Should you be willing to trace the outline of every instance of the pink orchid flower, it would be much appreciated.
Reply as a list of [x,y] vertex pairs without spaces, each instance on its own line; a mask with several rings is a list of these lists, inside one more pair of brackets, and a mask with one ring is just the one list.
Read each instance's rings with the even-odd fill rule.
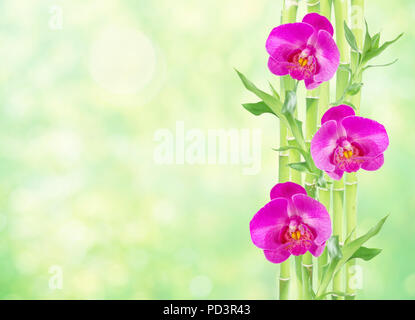
[[325,207],[318,201],[308,196],[305,189],[299,185],[291,182],[276,184],[272,189],[270,195],[272,200],[256,213],[250,223],[250,230],[251,238],[255,246],[263,250],[267,260],[274,263],[280,263],[286,260],[291,254],[297,256],[302,255],[309,251],[316,257],[321,255],[324,249],[326,242],[332,234],[331,222],[330,217]]
[[304,80],[307,89],[311,90],[317,87],[323,82],[330,80],[334,75],[339,65],[340,56],[338,48],[333,38],[333,27],[328,19],[316,13],[310,13],[305,16],[301,23],[291,23],[280,25],[272,30],[266,42],[266,49],[270,56],[268,62],[268,66],[271,72],[279,76],[281,76],[289,74],[293,79],[300,80]]
[[389,144],[388,136],[384,126],[373,120],[357,116],[352,108],[346,105],[340,105],[329,109],[323,116],[321,122],[322,126],[314,136],[311,142],[311,155],[317,167],[325,172],[333,179],[338,180],[342,178],[344,172],[356,172],[361,168],[365,170],[372,171],[378,170],[384,163],[384,153]]

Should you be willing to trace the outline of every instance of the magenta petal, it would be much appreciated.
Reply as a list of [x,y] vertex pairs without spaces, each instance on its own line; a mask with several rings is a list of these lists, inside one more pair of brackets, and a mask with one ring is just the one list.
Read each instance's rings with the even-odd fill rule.
[[289,258],[290,254],[284,247],[281,247],[275,250],[264,250],[264,254],[267,260],[273,263],[279,263],[283,262]]
[[329,176],[331,178],[335,180],[340,180],[343,176],[344,172],[345,171],[338,168],[337,167],[334,171],[330,172],[326,172]]
[[281,244],[278,239],[279,233],[284,226],[288,224],[287,201],[286,199],[279,198],[277,199],[273,199],[255,214],[250,223],[250,231],[252,242],[258,247],[262,249],[277,249]]
[[289,70],[289,74],[293,79],[298,80],[304,80],[305,78],[305,70],[301,68],[292,68]]
[[347,137],[354,142],[358,143],[363,150],[364,156],[370,156],[374,157],[384,152],[387,148],[389,144],[389,141],[387,133],[383,125],[373,120],[356,116],[348,117],[342,120],[342,125],[347,133]]
[[305,79],[304,78],[304,82],[307,90],[312,90],[318,87],[322,82],[317,82],[313,80],[315,79],[309,78]]
[[295,255],[296,256],[304,255],[307,251],[309,247],[310,243],[311,242],[308,242],[308,246],[305,245],[305,243],[297,243],[293,245],[292,246],[289,250],[291,254]]
[[288,68],[291,64],[291,63],[283,61],[279,61],[270,56],[268,62],[268,67],[271,72],[276,75],[280,76],[287,75],[289,72],[289,68]]
[[315,82],[324,82],[329,80],[333,77],[337,70],[339,65],[340,60],[340,56],[338,48],[336,44],[331,36],[328,32],[324,30],[320,30],[317,37],[317,41],[315,45],[316,51],[315,56],[319,64],[319,71],[314,77]]
[[297,213],[305,224],[314,229],[316,237],[314,240],[315,244],[321,245],[330,237],[332,233],[331,220],[329,214],[326,209],[321,203],[314,199],[310,197],[306,196],[302,194],[298,194],[293,196],[293,202],[297,209]]
[[319,245],[313,244],[309,249],[310,252],[313,256],[318,257],[323,253],[325,246],[325,242],[321,245]]
[[337,141],[338,137],[337,132],[337,124],[335,120],[330,120],[323,124],[321,128],[315,134],[312,139],[310,148],[311,154],[316,166],[320,169],[324,171],[334,171],[335,167],[331,161],[331,157],[337,145]]
[[271,199],[280,198],[292,199],[291,198],[292,196],[296,194],[303,194],[307,195],[307,193],[305,189],[301,186],[295,183],[291,182],[287,182],[283,183],[279,183],[274,186],[271,190],[270,195]]
[[309,13],[303,18],[302,22],[310,24],[316,31],[317,33],[319,30],[323,30],[327,31],[332,37],[334,32],[333,27],[329,20],[325,17],[316,13]]
[[278,50],[276,50],[282,46],[286,46],[287,50],[292,50],[305,48],[308,40],[314,31],[312,27],[308,24],[302,23],[291,23],[287,24],[284,24],[277,27],[272,30],[266,42],[266,49],[268,53],[272,56],[276,55]]
[[382,167],[382,166],[384,163],[384,156],[385,155],[381,154],[380,155],[367,161],[362,164],[362,169],[369,171],[373,171],[377,170]]
[[358,171],[361,167],[361,163],[360,163],[357,161],[348,161],[350,162],[346,162],[344,167],[345,171],[349,173]]
[[330,120],[334,120],[338,123],[339,123],[346,117],[355,115],[355,112],[353,108],[347,105],[341,105],[333,107],[332,107],[325,112],[321,120],[321,124],[323,124],[328,121]]

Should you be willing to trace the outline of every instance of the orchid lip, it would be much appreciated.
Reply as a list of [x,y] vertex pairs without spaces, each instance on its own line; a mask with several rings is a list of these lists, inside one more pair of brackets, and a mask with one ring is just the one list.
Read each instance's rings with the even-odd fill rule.
[[303,249],[308,250],[311,246],[315,238],[315,236],[310,227],[303,223],[295,220],[291,220],[289,224],[286,228],[282,230],[281,239],[281,243],[285,245],[285,249],[289,251],[292,254],[296,253],[292,251],[296,250],[295,251]]
[[339,142],[333,153],[332,158],[332,162],[335,166],[341,170],[348,172],[354,172],[361,168],[360,167],[366,160],[363,152],[361,148],[358,144],[351,142],[346,139]]

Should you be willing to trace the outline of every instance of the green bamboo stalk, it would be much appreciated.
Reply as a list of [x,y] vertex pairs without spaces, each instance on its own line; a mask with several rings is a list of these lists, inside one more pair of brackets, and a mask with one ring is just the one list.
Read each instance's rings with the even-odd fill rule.
[[[288,300],[289,296],[291,265],[290,258],[284,262],[280,264],[279,287],[279,300]],[[298,0],[288,2],[284,1],[281,16],[281,24],[297,21],[296,20],[298,5]],[[279,182],[285,182],[289,180],[290,174],[288,165],[289,161],[289,154],[281,151],[279,158]],[[294,88],[294,81],[288,76],[281,78],[281,95],[284,99],[286,89],[287,90]],[[287,140],[288,128],[280,121],[280,146],[285,146],[288,144]]]
[[320,9],[320,0],[307,0],[307,9],[308,13],[310,13],[314,12],[319,13]]
[[[343,231],[343,223],[344,201],[344,184],[342,179],[338,181],[334,181],[332,195],[333,193],[333,234],[339,236],[339,242],[342,244],[344,240]],[[333,292],[342,292],[343,288],[343,281],[344,279],[343,274],[343,270],[339,270],[339,272],[334,276],[333,281]],[[341,297],[335,296],[333,294],[333,299],[341,299]]]
[[[345,199],[346,215],[346,231],[348,235],[354,231],[357,225],[357,186],[358,182],[356,173],[351,173],[346,175]],[[363,47],[364,25],[364,0],[351,0],[352,11],[351,22],[351,29],[355,36],[358,47],[361,51]],[[355,260],[352,260],[346,264],[346,292],[348,295],[346,299],[350,300],[355,299],[356,291],[352,284],[353,270],[355,267]],[[361,91],[356,95],[351,97],[351,101],[356,108],[356,113],[358,116],[360,109],[361,95]],[[351,66],[352,70],[355,70],[358,62],[358,53],[351,51]],[[357,78],[357,82],[361,82],[361,73]]]
[[[311,91],[307,91],[306,104],[306,135],[305,133],[306,143],[308,148],[310,147],[310,143],[313,137],[317,130],[318,115],[319,93],[318,87],[317,89]],[[310,197],[316,198],[316,181],[314,175],[310,174],[306,174],[305,188],[307,192]]]
[[[309,149],[311,140],[317,130],[319,95],[319,88],[315,89],[316,90],[307,91],[306,100],[306,132],[305,136],[307,146]],[[303,257],[303,271],[304,293],[304,299],[311,299],[310,293],[313,285],[313,259],[311,254],[308,251]],[[307,173],[305,177],[305,186],[308,196],[316,199],[316,178],[311,174]],[[314,12],[319,13],[320,9],[320,0],[307,0],[307,9],[308,13]]]
[[[307,91],[306,104],[306,144],[309,149],[310,143],[313,136],[317,130],[318,102],[319,101],[318,96],[319,91],[320,90],[316,89],[311,91]],[[313,283],[313,259],[311,254],[308,251],[303,258],[303,270],[304,292],[305,292],[304,296],[306,299],[310,299],[309,292],[311,291]],[[317,192],[316,184],[316,180],[314,175],[307,173],[305,179],[305,188],[309,197],[316,199]]]
[[[280,273],[278,281],[279,281],[279,300],[288,300],[289,296],[290,278],[290,258],[288,260],[280,264]],[[280,152],[279,157],[279,173],[278,181],[281,183],[289,181],[288,153],[284,152]],[[282,147],[287,145],[287,127],[280,121],[280,146]]]
[[[319,202],[323,204],[331,216],[331,190],[328,188],[319,188],[318,191],[318,196]],[[328,262],[328,252],[326,248],[325,249],[322,254],[318,259],[318,281],[321,282],[323,275],[323,270],[324,266],[326,266]]]
[[[345,37],[344,26],[344,22],[347,22],[348,14],[348,1],[342,0],[335,0],[334,3],[335,22],[336,30],[336,41],[340,54],[340,65],[348,66],[350,62],[350,51]],[[342,245],[344,239],[343,221],[344,217],[344,184],[343,179],[333,182],[333,234],[339,236],[339,241]],[[345,69],[339,68],[337,72],[336,91],[336,98],[339,99],[343,94],[348,82],[349,74]],[[333,291],[342,293],[345,279],[343,270],[340,270],[333,279]],[[333,294],[332,299],[340,299],[342,298]]]
[[303,285],[302,266],[302,260],[303,256],[295,256],[295,267],[297,279],[297,282],[298,300],[302,300],[304,299],[303,292]]
[[[324,113],[328,110],[330,102],[330,82],[326,82],[320,85],[320,94],[318,108],[318,117],[317,128],[320,128],[321,124],[321,119]],[[321,203],[326,207],[327,211],[331,214],[331,195],[332,191],[328,188],[318,188],[318,198]],[[319,282],[321,281],[323,272],[323,268],[328,262],[328,252],[326,248],[318,259],[318,271],[317,278]],[[332,0],[320,0],[320,13],[330,20],[331,18],[331,14]],[[325,174],[325,178],[328,182],[329,177]]]

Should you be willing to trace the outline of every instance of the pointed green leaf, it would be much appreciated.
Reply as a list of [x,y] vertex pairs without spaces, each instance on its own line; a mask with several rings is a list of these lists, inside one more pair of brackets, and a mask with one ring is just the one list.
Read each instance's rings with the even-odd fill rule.
[[381,33],[376,33],[372,38],[371,45],[371,49],[375,49],[379,48],[380,34]]
[[381,253],[382,249],[373,248],[369,248],[362,246],[350,257],[349,261],[350,260],[357,258],[355,259],[361,259],[367,261],[371,260],[379,254]]
[[266,105],[263,101],[259,101],[261,102],[253,103],[242,104],[243,107],[247,110],[253,114],[257,116],[266,113],[270,113],[274,114],[274,112],[269,108],[267,104]]
[[363,55],[364,55],[371,49],[372,45],[372,39],[370,35],[368,25],[366,19],[365,22],[366,30],[364,43],[363,50]]
[[346,21],[344,21],[344,27],[345,35],[346,39],[350,46],[355,52],[359,52],[359,50],[357,44],[356,39],[353,33],[347,25]]
[[279,100],[281,100],[280,96],[276,90],[269,81],[269,85],[271,90],[275,97]]
[[352,239],[354,232],[355,234],[356,226],[349,234],[346,238],[345,242],[344,240],[344,245],[347,245]]
[[344,245],[342,251],[343,257],[341,258],[334,271],[334,274],[338,272],[338,271],[353,255],[361,246],[371,238],[379,233],[385,222],[388,217],[389,216],[387,216],[382,219],[372,228],[365,234],[362,236],[350,242],[346,245]]
[[336,234],[336,236],[332,236],[332,237],[328,239],[327,244],[327,248],[329,255],[332,260],[337,259],[341,259],[343,255],[342,254],[341,248],[339,242],[339,238]]
[[364,66],[369,60],[370,60],[381,54],[384,50],[401,38],[403,35],[403,33],[402,33],[399,35],[394,39],[390,41],[387,41],[384,43],[378,48],[371,48],[368,52],[364,54],[362,62]]
[[370,68],[382,67],[386,67],[392,65],[398,61],[398,59],[395,59],[395,60],[389,63],[377,65],[368,65],[363,68],[363,72],[364,71]]
[[347,260],[366,242],[371,238],[379,233],[385,222],[388,217],[389,216],[387,216],[382,219],[372,228],[365,234],[362,236],[350,242],[350,243],[343,247],[343,256],[347,258]]
[[288,90],[286,93],[284,103],[282,108],[282,112],[285,114],[289,114],[293,115],[296,108],[297,100],[296,94],[294,91]]
[[[321,282],[316,295],[319,297],[325,292],[332,278],[363,244],[371,238],[379,233],[385,222],[388,217],[388,215],[382,219],[372,228],[368,232],[362,236],[344,245],[341,251],[342,257],[338,259],[338,255],[334,249],[333,254],[332,252],[334,258],[331,259],[329,266]],[[332,248],[337,248],[336,240],[332,240],[331,243]],[[331,238],[327,241],[329,242]]]
[[299,162],[295,163],[289,163],[288,166],[293,169],[302,172],[309,172],[309,169],[306,162]]
[[278,151],[281,152],[293,149],[300,151],[303,151],[299,148],[294,146],[282,146],[284,147],[277,148],[273,148],[274,151]]
[[282,113],[282,104],[280,100],[273,96],[259,89],[249,80],[241,73],[237,70],[235,69],[246,89],[250,91],[256,95],[272,110],[275,115],[281,119],[285,120],[285,119]]

